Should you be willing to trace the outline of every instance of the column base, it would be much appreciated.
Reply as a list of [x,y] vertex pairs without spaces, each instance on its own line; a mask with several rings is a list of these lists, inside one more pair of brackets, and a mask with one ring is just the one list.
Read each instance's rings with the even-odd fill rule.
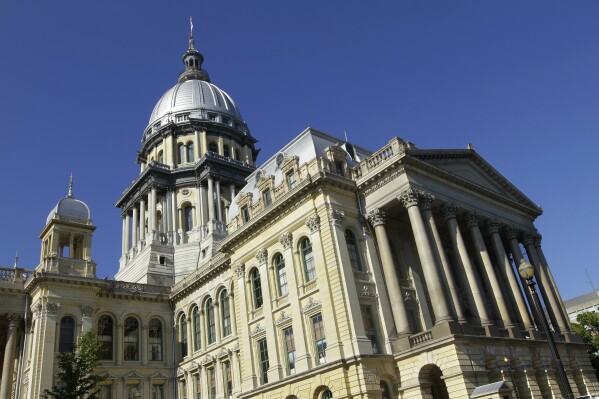
[[462,325],[452,320],[449,320],[434,326],[431,330],[434,339],[445,337],[450,335],[461,334],[463,333]]

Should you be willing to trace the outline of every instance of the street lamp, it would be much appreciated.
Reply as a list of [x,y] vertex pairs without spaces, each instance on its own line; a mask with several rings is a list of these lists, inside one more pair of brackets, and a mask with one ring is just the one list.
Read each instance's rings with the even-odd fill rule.
[[547,319],[543,310],[535,287],[536,283],[533,279],[534,275],[534,268],[530,263],[523,259],[519,261],[518,271],[521,277],[525,280],[531,295],[534,307],[541,322],[541,330],[545,334],[549,347],[552,360],[556,363],[557,375],[562,387],[566,392],[566,399],[573,399],[574,396],[566,375],[563,364],[551,333]]
[[505,358],[504,356],[504,361],[507,365],[509,370],[511,382],[513,386],[516,397],[516,399],[520,399],[519,392],[516,383],[514,379],[513,373],[510,362],[509,358],[506,356]]

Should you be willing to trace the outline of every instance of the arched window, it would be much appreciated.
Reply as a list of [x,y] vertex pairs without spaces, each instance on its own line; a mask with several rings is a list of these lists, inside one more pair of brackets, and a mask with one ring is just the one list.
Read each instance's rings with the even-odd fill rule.
[[157,162],[161,163],[164,163],[164,154],[162,150],[158,152],[157,161]]
[[261,307],[263,303],[262,291],[261,286],[260,274],[257,268],[254,268],[251,273],[251,280],[253,296],[254,308],[257,309]]
[[182,358],[187,356],[187,342],[188,344],[187,335],[187,319],[184,313],[180,316],[179,323],[179,334],[180,350],[181,356]]
[[222,332],[222,336],[225,337],[231,334],[231,319],[230,304],[228,295],[226,290],[222,290],[220,294],[219,298],[221,313]]
[[282,254],[277,254],[274,259],[274,267],[276,271],[276,276],[277,282],[278,292],[280,296],[285,295],[288,293],[287,279],[286,276],[285,263]]
[[98,320],[98,324],[97,328],[98,334],[98,339],[102,346],[103,350],[101,356],[101,360],[113,360],[113,349],[114,323],[112,317],[106,315],[102,315]]
[[190,162],[194,162],[194,143],[192,142],[188,142],[187,145],[187,161]]
[[129,317],[125,320],[124,327],[124,361],[139,361],[139,323],[137,319],[133,317]]
[[213,153],[218,154],[218,146],[216,142],[210,142],[208,145],[208,151]]
[[362,266],[361,260],[356,238],[354,234],[351,230],[347,229],[345,232],[345,238],[346,244],[348,251],[351,265],[353,269],[359,271],[363,271]]
[[59,352],[72,352],[74,348],[75,344],[75,321],[73,317],[69,316],[66,316],[61,319],[60,325],[59,346]]
[[208,346],[216,341],[215,318],[213,299],[209,298],[206,302],[206,322],[207,334]]
[[201,330],[200,327],[200,312],[198,307],[197,306],[193,309],[192,314],[193,343],[194,351],[196,351],[200,349]]
[[184,160],[185,154],[185,148],[183,144],[179,144],[177,148],[178,148],[178,163],[180,164],[185,162],[185,158]]
[[226,157],[230,157],[230,147],[228,145],[224,145],[223,148],[223,155]]
[[162,322],[156,318],[150,319],[148,331],[150,361],[163,361],[163,337]]
[[308,282],[314,280],[316,276],[315,264],[310,239],[304,238],[300,244],[300,249],[302,264],[304,269],[305,279]]
[[193,227],[193,210],[192,206],[188,205],[187,205],[183,208],[184,224],[184,231],[187,232],[191,231]]
[[321,398],[322,399],[332,399],[333,397],[333,395],[331,391],[330,390],[326,390],[322,393]]

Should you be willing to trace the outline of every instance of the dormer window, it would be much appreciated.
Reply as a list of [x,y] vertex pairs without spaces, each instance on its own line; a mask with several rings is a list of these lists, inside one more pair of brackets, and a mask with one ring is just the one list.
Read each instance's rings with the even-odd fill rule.
[[262,192],[262,198],[264,203],[264,207],[266,207],[272,204],[272,199],[270,190],[267,189]]
[[344,163],[341,161],[335,161],[335,170],[338,175],[343,176],[344,176]]
[[286,174],[286,178],[287,184],[289,189],[293,189],[297,184],[296,178],[295,171],[292,170]]
[[241,213],[242,219],[244,223],[248,222],[250,219],[250,215],[248,206],[243,206],[241,209]]
[[208,113],[208,119],[211,121],[217,121],[218,117],[218,115],[213,113]]

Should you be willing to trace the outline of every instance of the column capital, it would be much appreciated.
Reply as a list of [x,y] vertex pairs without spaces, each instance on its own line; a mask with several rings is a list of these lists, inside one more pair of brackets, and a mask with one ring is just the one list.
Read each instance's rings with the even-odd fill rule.
[[255,255],[256,259],[258,260],[260,264],[265,264],[267,261],[268,253],[266,248],[262,248],[258,250]]
[[542,235],[538,233],[536,233],[533,238],[534,240],[534,246],[540,248],[541,246],[542,239]]
[[341,226],[343,218],[344,218],[344,212],[336,209],[331,209],[329,210],[329,214],[331,221],[333,225]]
[[468,228],[478,227],[480,218],[480,216],[477,212],[473,211],[470,211],[466,213],[465,218]]
[[314,214],[316,215],[311,216],[307,219],[305,223],[309,228],[311,232],[311,233],[315,233],[320,230],[320,217],[318,214]]
[[238,279],[239,278],[243,278],[245,275],[245,265],[243,264],[239,264],[235,266],[234,265],[233,269]]
[[291,247],[292,243],[292,233],[290,232],[284,232],[279,239],[279,241],[283,247],[284,249],[288,249]]
[[509,240],[518,239],[519,233],[519,229],[513,226],[509,225],[504,227],[503,232],[504,236]]
[[371,211],[367,214],[367,218],[369,222],[374,226],[372,227],[376,227],[379,225],[384,225],[386,221],[386,216],[385,212],[378,208]]
[[532,233],[528,232],[523,232],[521,236],[522,240],[522,243],[526,246],[535,244],[534,243],[534,236]]
[[19,327],[20,324],[24,317],[20,314],[14,313],[12,313],[7,316],[9,323],[9,329],[13,329]]
[[423,211],[424,210],[432,210],[432,203],[434,199],[434,197],[432,194],[424,192],[420,192],[419,200],[419,204]]
[[499,234],[499,230],[500,224],[498,220],[493,218],[494,219],[488,219],[485,224],[486,230],[489,235],[495,234]]
[[397,198],[400,200],[405,208],[409,208],[413,206],[417,206],[421,197],[423,193],[416,189],[410,187],[402,192]]
[[444,220],[455,219],[457,214],[458,208],[454,203],[445,203],[441,208],[441,210],[442,216]]
[[60,305],[59,303],[47,302],[45,306],[46,310],[46,313],[50,315],[54,315],[58,314],[58,311],[60,307]]
[[81,308],[81,312],[83,317],[87,317],[88,318],[93,316],[95,310],[94,309],[91,305],[82,305]]

